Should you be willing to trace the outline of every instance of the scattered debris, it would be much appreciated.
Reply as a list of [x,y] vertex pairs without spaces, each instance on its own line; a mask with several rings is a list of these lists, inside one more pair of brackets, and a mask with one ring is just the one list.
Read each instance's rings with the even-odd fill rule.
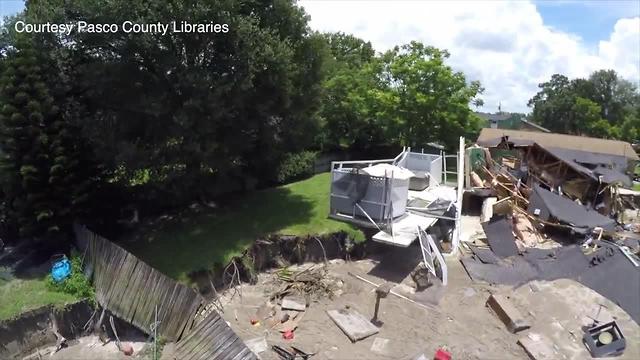
[[339,280],[329,276],[326,263],[322,265],[312,265],[305,269],[298,271],[293,271],[288,268],[282,268],[276,272],[274,280],[279,287],[272,295],[271,299],[281,298],[288,295],[294,295],[303,296],[307,299],[311,298],[316,299],[327,297],[331,299],[337,294],[340,286]]
[[530,324],[526,321],[519,311],[515,307],[507,296],[496,294],[492,294],[487,301],[487,306],[491,308],[498,317],[507,327],[510,332],[515,333],[530,328]]
[[370,322],[362,315],[358,312],[352,309],[342,309],[338,310],[330,310],[326,312],[329,316],[336,324],[349,338],[353,342],[357,341],[378,333],[379,329]]

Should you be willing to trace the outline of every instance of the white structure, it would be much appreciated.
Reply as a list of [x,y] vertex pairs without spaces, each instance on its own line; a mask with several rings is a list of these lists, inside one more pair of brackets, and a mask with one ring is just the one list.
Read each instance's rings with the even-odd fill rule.
[[[461,136],[457,157],[457,186],[453,187],[443,183],[443,163],[446,158],[443,154],[437,155],[412,152],[410,148],[406,148],[396,158],[380,160],[333,162],[331,167],[332,177],[330,201],[330,217],[342,221],[350,222],[360,226],[379,229],[372,240],[394,246],[407,247],[420,237],[421,231],[425,231],[431,227],[440,219],[452,220],[455,224],[452,239],[452,254],[456,252],[460,241],[460,222],[463,191],[464,159],[465,153],[464,140]],[[442,259],[442,255],[433,240],[429,241],[421,239],[420,243],[425,264],[429,269],[428,258]],[[440,266],[446,266],[443,259]],[[446,278],[446,268],[442,273]]]

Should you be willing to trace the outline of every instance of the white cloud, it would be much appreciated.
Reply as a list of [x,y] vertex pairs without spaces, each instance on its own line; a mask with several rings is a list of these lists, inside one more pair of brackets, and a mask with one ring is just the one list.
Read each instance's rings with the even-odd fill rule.
[[589,49],[578,36],[555,30],[546,25],[533,3],[522,1],[513,2],[497,1],[480,2],[472,1],[452,1],[448,2],[422,1],[299,1],[311,17],[310,27],[322,31],[343,31],[372,42],[377,51],[381,51],[415,40],[447,50],[452,54],[449,63],[454,69],[464,72],[469,80],[480,80],[486,90],[483,96],[485,103],[484,111],[495,111],[500,101],[504,110],[529,112],[526,102],[537,92],[537,84],[547,80],[555,73],[563,73],[570,77],[585,77],[595,70],[603,68],[613,68],[623,76],[637,83],[640,78],[640,18],[618,20],[608,41],[601,41],[597,49]]

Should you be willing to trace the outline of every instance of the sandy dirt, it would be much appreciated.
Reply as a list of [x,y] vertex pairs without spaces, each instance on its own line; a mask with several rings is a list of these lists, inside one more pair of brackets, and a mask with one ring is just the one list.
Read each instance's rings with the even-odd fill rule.
[[[548,283],[537,283],[533,291],[528,284],[516,290],[507,287],[473,283],[456,257],[448,258],[449,283],[445,288],[437,284],[421,292],[415,292],[415,284],[409,273],[417,263],[418,248],[409,248],[403,253],[393,249],[382,258],[362,260],[353,262],[332,261],[328,264],[330,275],[342,281],[341,294],[332,300],[324,298],[311,303],[297,329],[293,340],[284,340],[280,333],[263,325],[253,326],[250,322],[259,307],[264,304],[273,291],[273,274],[261,274],[257,285],[241,285],[241,298],[237,292],[226,292],[221,300],[224,306],[223,317],[244,341],[265,336],[269,349],[259,354],[262,359],[278,359],[270,345],[295,346],[309,353],[317,353],[312,359],[413,359],[423,353],[430,360],[438,348],[445,348],[457,359],[526,359],[530,358],[516,341],[531,332],[543,334],[553,340],[556,359],[580,359],[591,358],[581,343],[582,332],[580,326],[597,313],[599,302],[607,305],[607,311],[601,313],[600,320],[607,316],[616,318],[628,340],[626,353],[617,359],[640,359],[640,329],[620,308],[591,290],[567,279]],[[375,300],[374,287],[351,276],[350,271],[378,284],[388,281],[396,283],[394,290],[424,304],[439,304],[430,310],[391,295],[381,300],[380,319],[384,322],[377,334],[353,344],[326,314],[327,310],[351,307],[369,319],[373,315]],[[490,293],[509,293],[516,306],[532,325],[532,329],[511,335],[504,325],[485,305]]]
[[[70,345],[53,354],[55,346],[44,348],[39,351],[42,359],[67,360],[84,360],[88,359],[105,360],[115,360],[134,359],[147,358],[149,357],[141,356],[140,352],[146,344],[142,341],[123,341],[123,344],[127,344],[131,345],[134,351],[133,356],[127,356],[118,350],[115,341],[108,342],[107,344],[103,344],[96,335],[90,335],[70,341]],[[33,353],[28,359],[39,359],[37,353]]]

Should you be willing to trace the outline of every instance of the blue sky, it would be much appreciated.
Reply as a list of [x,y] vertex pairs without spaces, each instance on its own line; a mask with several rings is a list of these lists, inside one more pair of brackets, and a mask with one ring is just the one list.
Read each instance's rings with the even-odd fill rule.
[[0,0],[0,17],[3,17],[8,15],[12,15],[20,11],[24,8],[24,1],[22,0]]
[[588,45],[595,46],[601,40],[606,40],[614,27],[615,23],[621,18],[631,18],[640,16],[640,0],[611,0],[560,1],[543,0],[534,2],[543,19],[545,24],[561,31],[575,34],[581,37]]

